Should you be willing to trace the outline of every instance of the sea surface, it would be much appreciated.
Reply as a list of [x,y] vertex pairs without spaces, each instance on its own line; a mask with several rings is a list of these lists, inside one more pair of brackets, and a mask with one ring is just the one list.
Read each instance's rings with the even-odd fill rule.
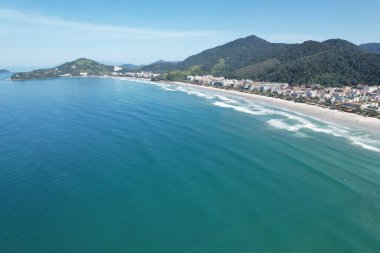
[[211,253],[238,252],[291,252],[380,253],[380,136],[324,122],[295,113],[226,94],[175,85],[115,79],[81,78],[13,82],[2,76],[0,82],[0,252],[8,253],[33,252],[39,253],[88,252],[168,253],[203,252]]

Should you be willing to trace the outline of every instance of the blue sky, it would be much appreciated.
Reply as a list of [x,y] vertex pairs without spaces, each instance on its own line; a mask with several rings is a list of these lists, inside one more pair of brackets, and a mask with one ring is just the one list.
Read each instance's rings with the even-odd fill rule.
[[272,0],[262,1],[251,0],[247,1],[203,0],[183,1],[165,0],[157,1],[141,0],[137,1],[121,0],[106,1],[54,0],[0,0],[0,68],[9,68],[14,69],[52,66],[81,57],[85,57],[105,62],[146,64],[160,59],[167,60],[182,60],[188,56],[235,39],[253,34],[273,42],[299,43],[308,40],[316,40],[320,41],[331,38],[343,38],[358,44],[368,42],[380,42],[380,0],[364,0],[276,1]]

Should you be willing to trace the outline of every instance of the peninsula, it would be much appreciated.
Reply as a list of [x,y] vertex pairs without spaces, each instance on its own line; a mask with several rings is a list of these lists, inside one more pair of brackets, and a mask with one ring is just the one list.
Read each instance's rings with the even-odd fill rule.
[[98,76],[105,75],[111,75],[114,70],[114,67],[102,64],[95,61],[83,58],[81,58],[74,61],[65,63],[61,65],[54,68],[44,69],[37,70],[29,72],[23,72],[12,75],[11,79],[15,80],[45,79],[52,78],[71,77],[88,76],[94,75]]
[[[53,68],[36,70],[35,71],[15,73],[11,78],[13,80],[22,80],[45,79],[59,78],[78,77],[95,77],[118,76],[130,76],[131,65],[113,66],[102,64],[93,60],[88,59],[84,58],[81,58],[74,61],[65,63],[59,66]],[[141,75],[137,75],[137,77],[144,78],[153,78],[158,76],[158,74],[154,75],[153,73],[145,73]],[[132,75],[136,75],[134,71]]]

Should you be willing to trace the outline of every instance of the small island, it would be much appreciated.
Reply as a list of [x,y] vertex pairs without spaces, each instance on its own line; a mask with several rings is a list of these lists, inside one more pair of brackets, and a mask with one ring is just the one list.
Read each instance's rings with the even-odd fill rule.
[[5,69],[0,69],[0,74],[6,74],[11,73],[11,72]]

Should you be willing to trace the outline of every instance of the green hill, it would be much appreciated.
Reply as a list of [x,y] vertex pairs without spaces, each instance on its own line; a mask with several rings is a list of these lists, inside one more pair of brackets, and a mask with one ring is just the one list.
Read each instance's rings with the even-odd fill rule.
[[12,80],[21,80],[36,79],[57,78],[71,76],[75,77],[79,76],[88,75],[110,75],[113,71],[113,67],[107,65],[101,64],[95,61],[83,58],[70,62],[66,63],[54,68],[46,69],[42,69],[29,72],[23,72],[12,75]]
[[150,65],[143,68],[154,72],[163,73],[162,78],[178,80],[189,74],[198,75],[211,74],[217,76],[223,76],[231,78],[246,79],[246,78],[263,81],[287,82],[291,84],[321,84],[326,86],[365,83],[371,85],[380,84],[380,55],[366,52],[350,42],[338,39],[328,40],[323,42],[307,41],[301,44],[293,44],[271,43],[255,36],[249,36],[203,52],[190,57],[179,63],[161,66],[155,65]]
[[[228,78],[247,79],[262,81],[285,82],[295,85],[300,84],[321,84],[327,86],[354,85],[360,83],[372,85],[380,84],[380,54],[371,53],[363,49],[363,45],[359,47],[347,41],[339,39],[328,40],[323,42],[309,41],[299,44],[271,43],[255,36],[251,36],[236,40],[189,57],[181,62],[174,62],[160,61],[141,67],[127,65],[119,72],[136,71],[149,71],[162,74],[158,79],[173,80],[182,80],[188,75],[202,75],[211,74],[215,76],[223,76]],[[113,71],[113,66],[104,65],[94,61],[82,58],[72,62],[66,63],[55,68],[37,70],[31,72],[17,73],[11,77],[15,80],[36,79],[47,78],[56,78],[68,76],[97,75],[111,75]]]

